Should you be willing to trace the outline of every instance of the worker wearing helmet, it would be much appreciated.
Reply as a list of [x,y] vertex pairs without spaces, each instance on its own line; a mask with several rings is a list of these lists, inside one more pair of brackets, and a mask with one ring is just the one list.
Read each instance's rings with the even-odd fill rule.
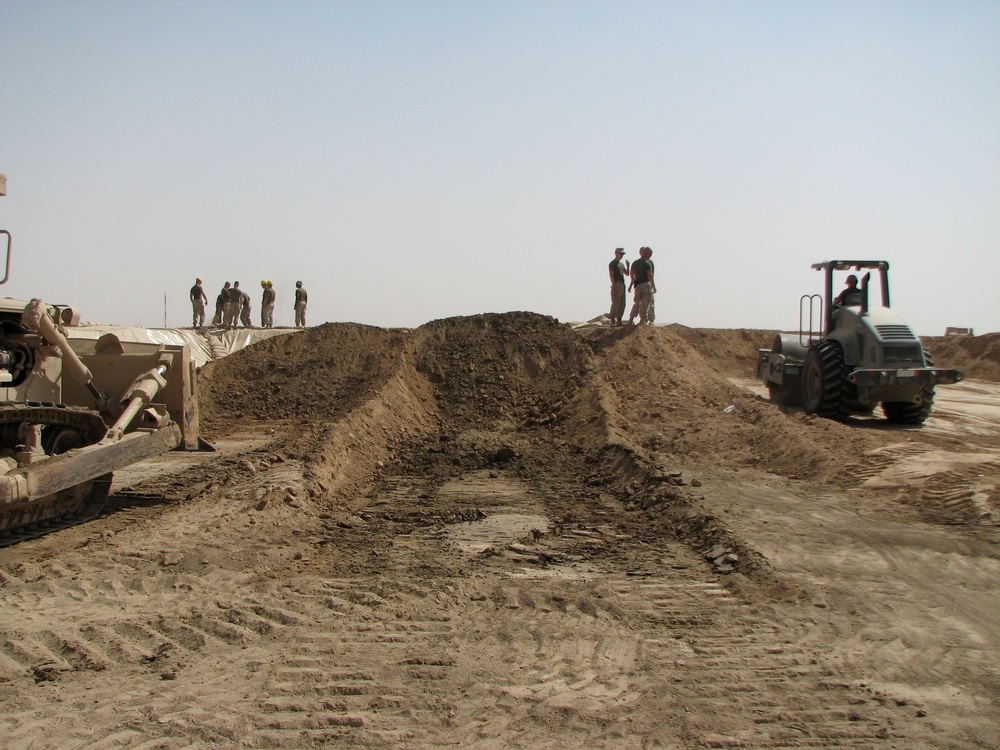
[[858,277],[852,274],[846,278],[846,286],[836,298],[833,304],[841,306],[862,305],[862,290],[858,288]]
[[197,328],[205,325],[206,307],[208,300],[203,289],[202,280],[199,276],[190,291],[190,300],[192,304],[193,312],[193,327]]

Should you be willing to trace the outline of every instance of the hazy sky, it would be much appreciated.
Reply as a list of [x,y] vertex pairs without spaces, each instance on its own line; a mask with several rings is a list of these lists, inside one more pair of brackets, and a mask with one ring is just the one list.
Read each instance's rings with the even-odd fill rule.
[[212,302],[223,281],[238,279],[251,294],[257,321],[262,278],[275,282],[278,325],[291,325],[293,282],[301,278],[310,294],[309,323],[352,321],[382,326],[415,326],[434,318],[525,309],[575,322],[608,311],[607,264],[615,247],[652,246],[658,277],[657,321],[698,327],[794,329],[800,294],[820,291],[820,276],[809,264],[833,258],[886,258],[892,263],[894,306],[919,334],[942,334],[946,325],[974,327],[979,334],[1000,328],[1000,1],[671,1],[210,1],[0,0],[0,172],[8,177],[8,196],[0,199],[0,226],[13,234],[12,278],[0,295],[76,304],[90,321],[161,326],[178,326],[190,324],[189,287],[201,275]]

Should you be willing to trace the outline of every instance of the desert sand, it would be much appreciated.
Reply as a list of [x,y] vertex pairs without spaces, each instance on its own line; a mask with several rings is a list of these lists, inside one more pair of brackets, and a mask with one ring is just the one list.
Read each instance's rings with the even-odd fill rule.
[[890,426],[876,413],[836,423],[770,404],[753,374],[757,346],[767,346],[773,332],[659,327],[574,329],[539,314],[511,313],[439,320],[409,331],[333,323],[269,339],[203,367],[199,375],[202,431],[215,453],[171,453],[118,473],[108,506],[98,519],[0,549],[0,745],[6,748],[697,748],[1000,748],[1000,334],[927,340],[938,364],[966,370],[964,383],[938,388],[936,408],[923,428]]

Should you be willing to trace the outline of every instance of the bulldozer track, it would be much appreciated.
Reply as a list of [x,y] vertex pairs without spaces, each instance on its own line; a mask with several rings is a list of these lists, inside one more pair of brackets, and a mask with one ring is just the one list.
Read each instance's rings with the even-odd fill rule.
[[[100,515],[106,504],[111,482],[111,478],[100,478],[92,481],[94,487],[88,498],[79,509],[40,523],[32,524],[0,532],[0,548],[7,547],[29,540],[33,539],[95,519]],[[0,523],[4,515],[0,514]]]
[[[0,432],[4,448],[11,450],[20,442],[19,429],[23,423],[42,425],[44,430],[51,427],[70,428],[72,437],[67,447],[78,447],[95,443],[105,435],[106,425],[99,414],[88,409],[44,402],[9,402],[0,405]],[[71,495],[66,499],[53,501],[52,507],[65,504],[65,512],[57,512],[50,517],[39,521],[22,524],[23,509],[0,510],[0,547],[8,546],[95,518],[103,508],[111,483],[110,477],[90,481],[91,491],[81,500]],[[57,446],[57,441],[46,438],[43,433],[42,445]]]
[[98,413],[88,409],[44,402],[0,402],[0,430],[28,422],[45,425],[55,425],[79,428],[87,444],[96,442],[102,438],[106,430],[106,425]]

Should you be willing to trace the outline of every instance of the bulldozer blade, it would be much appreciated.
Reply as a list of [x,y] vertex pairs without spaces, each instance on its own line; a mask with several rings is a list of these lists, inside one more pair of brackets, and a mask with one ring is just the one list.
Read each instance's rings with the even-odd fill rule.
[[182,439],[180,427],[174,422],[153,432],[142,431],[130,433],[115,442],[101,442],[42,460],[32,465],[11,470],[0,479],[0,483],[6,482],[9,488],[19,488],[13,492],[5,491],[0,487],[1,503],[10,504],[44,497],[110,473],[116,470],[173,449],[180,445]]

